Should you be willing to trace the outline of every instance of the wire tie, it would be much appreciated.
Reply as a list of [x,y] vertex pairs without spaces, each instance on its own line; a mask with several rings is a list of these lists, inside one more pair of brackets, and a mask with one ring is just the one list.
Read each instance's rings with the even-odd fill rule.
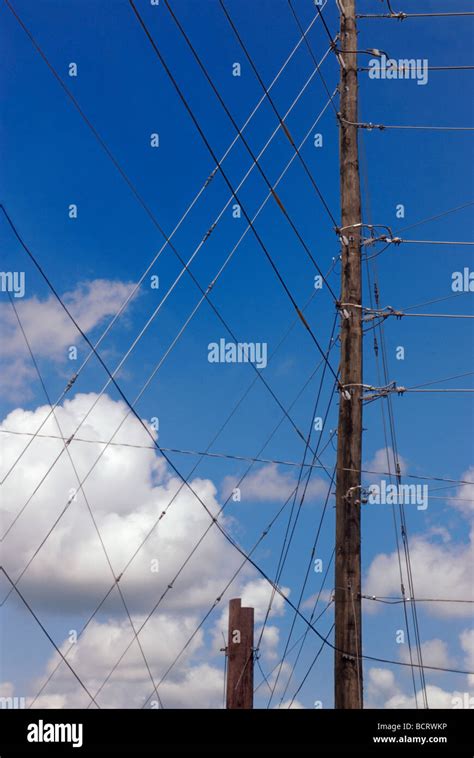
[[69,391],[77,379],[78,378],[78,374],[76,372],[70,379],[66,387],[65,392]]
[[303,314],[300,310],[301,309],[297,308],[297,312],[300,319],[306,328],[310,331],[310,327]]

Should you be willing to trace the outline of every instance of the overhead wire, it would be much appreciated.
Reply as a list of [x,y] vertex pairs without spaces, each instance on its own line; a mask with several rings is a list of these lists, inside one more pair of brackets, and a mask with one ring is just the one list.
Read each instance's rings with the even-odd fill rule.
[[[113,440],[115,436],[128,418],[131,411],[133,411],[136,417],[136,413],[134,408],[140,398],[156,373],[157,369],[161,362],[160,360],[147,379],[131,406],[123,418],[110,439]],[[31,557],[19,576],[17,582],[21,579],[25,572],[29,567],[44,544],[56,526],[59,521],[67,510],[72,501],[69,499],[50,530],[49,531]],[[63,447],[59,454],[53,462],[23,507],[17,515],[4,534],[5,537],[21,514],[25,509],[31,500],[33,496],[37,491],[56,463],[63,451]],[[83,484],[91,474],[106,451],[109,443],[107,443],[98,456],[80,483]],[[149,431],[147,426],[146,428],[148,433],[154,443],[154,447],[158,447],[158,451],[162,449]],[[184,482],[174,497],[172,498],[171,503],[187,482],[185,478],[180,477]],[[281,406],[285,418],[291,418],[285,408]],[[261,375],[257,370],[257,375],[254,381],[254,384]],[[194,472],[198,464],[196,464],[192,470],[191,474],[188,477]],[[81,419],[80,425],[85,421],[85,417]],[[304,436],[301,432],[301,437],[304,441]],[[320,363],[315,371],[317,371],[321,363]],[[235,409],[231,412],[231,417],[233,414]],[[210,444],[209,447],[213,444],[214,439]],[[3,604],[7,598],[5,598],[1,604]],[[239,406],[241,401],[238,402],[237,407]],[[323,464],[322,466],[323,470],[325,468]],[[253,384],[249,388],[248,392],[253,385]],[[245,393],[243,397],[245,397],[247,393]],[[295,422],[289,421],[293,424]],[[215,439],[220,433],[221,429]],[[224,425],[227,423],[227,420]],[[155,525],[158,523],[158,520]]]
[[[274,587],[280,583],[282,574],[301,511],[308,490],[312,468],[310,468],[308,477],[305,482],[290,536],[286,545],[286,535],[281,551],[274,581]],[[301,604],[306,586],[312,561],[315,554],[333,484],[335,479],[336,469],[334,468],[329,484],[318,526],[314,540],[308,566],[301,589],[297,606],[299,608]],[[295,493],[294,506],[299,489],[313,429],[315,418],[324,380],[325,372],[323,372],[320,385],[316,397],[315,406],[311,415],[309,431]],[[283,663],[289,647],[294,626],[296,622],[296,613],[293,618],[289,633],[285,645],[281,664],[276,675],[267,706],[269,708],[281,674]],[[269,617],[276,591],[272,591],[257,645],[257,651],[261,644],[266,624]],[[332,390],[322,423],[322,429],[325,427],[334,396],[335,385]],[[320,436],[313,457],[313,464],[319,449]],[[333,335],[337,320],[337,313],[333,326]],[[333,341],[331,337],[329,344]]]
[[[130,565],[141,550],[181,490],[183,485],[182,484],[170,500],[165,509],[155,521],[151,528],[147,533],[142,541],[123,568],[120,574],[120,580]],[[213,522],[211,522],[199,539],[160,598],[156,607],[160,604],[184,569],[193,555],[213,526]],[[208,446],[208,450],[218,437],[226,425],[257,380],[256,377],[237,403],[233,408],[230,414],[214,436]],[[115,585],[112,585],[105,597],[100,603],[79,634],[78,638],[80,637],[101,607]],[[323,363],[322,360],[297,394],[293,402],[290,407],[297,401],[309,382]],[[285,417],[284,415],[274,428],[269,436],[261,448],[260,452],[264,450],[280,426]],[[274,355],[295,325],[297,324],[297,319],[293,323],[273,352]],[[253,462],[248,468],[237,484],[240,485],[252,468]],[[230,493],[220,511],[221,514],[229,501],[232,495]],[[43,688],[47,685],[55,670],[53,670],[47,680],[38,694],[40,694]],[[193,474],[197,467],[197,463],[188,475],[188,479]],[[28,568],[28,565],[23,572]]]
[[304,685],[308,677],[326,645],[328,639],[335,627],[335,623],[333,623],[330,628],[326,636],[322,642],[307,670],[306,673],[301,682],[298,686],[289,704],[289,708],[291,708],[297,696]]
[[[423,663],[422,647],[419,629],[418,615],[415,602],[411,600],[410,605],[419,671],[423,701],[425,708],[429,707]],[[407,525],[403,501],[398,506],[399,511],[401,540],[405,557],[405,565],[411,599],[415,595],[412,572],[410,551]],[[390,395],[387,399],[389,425],[395,468],[395,475],[399,485],[401,482],[401,471],[396,434],[394,414]],[[383,372],[386,381],[388,374],[388,363],[383,323],[379,327]],[[377,307],[379,307],[379,287],[377,283],[376,295]],[[402,595],[405,593],[402,575],[400,576]],[[377,281],[378,275],[374,264],[374,273]],[[415,692],[415,701],[418,696]],[[395,507],[392,512],[395,513]]]
[[[174,658],[165,671],[158,682],[157,687],[160,687],[169,674],[205,623],[226,592],[249,560],[253,563],[250,557],[264,539],[291,499],[292,493],[288,497],[255,542],[249,553],[237,548],[244,559],[233,573],[223,589],[219,594],[185,643]],[[128,645],[120,656],[95,694],[96,698],[104,686],[109,679],[129,649],[130,645]],[[161,597],[147,615],[140,627],[140,632],[155,612],[162,598]],[[147,697],[142,706],[144,709],[151,696]]]
[[[214,524],[228,542],[239,552],[243,555],[246,555],[242,550],[229,535],[226,530],[217,520],[201,498],[167,455],[162,452],[163,456],[168,463],[170,467],[177,475],[181,479],[183,483],[196,498],[211,519],[211,523]],[[135,416],[146,432],[151,438],[159,451],[161,449],[151,432],[130,403],[122,391],[114,380],[114,383],[129,409]],[[67,308],[58,296],[54,287],[50,285],[53,292],[59,300],[64,309],[85,339],[88,339],[69,313]],[[111,378],[112,376],[104,361],[98,356],[101,363]],[[36,265],[42,273],[47,282],[49,281],[38,264]],[[89,340],[87,344],[91,344]]]
[[[306,628],[304,633],[293,643],[288,651],[288,655],[300,644],[303,639],[308,632],[308,628]],[[265,678],[268,684],[268,679],[276,670],[279,666],[282,659],[280,659],[273,667]],[[324,614],[332,604],[332,599],[325,607],[314,621],[315,624]],[[254,695],[263,684],[264,680],[262,680],[254,689]],[[264,673],[261,668],[262,674]]]
[[[325,583],[335,555],[335,548],[334,546],[331,555],[328,561],[325,573],[322,579],[320,587],[315,599],[311,615],[309,619],[311,623],[316,623],[334,603],[334,597],[332,592],[329,600],[321,613],[315,618],[316,610],[322,594]],[[301,643],[296,657],[290,669],[285,686],[280,697],[280,706],[284,699],[293,677],[308,637],[309,627],[306,627],[304,633],[297,641]],[[291,645],[283,659],[288,656],[293,647]]]
[[[178,448],[163,447],[162,449],[169,453],[181,454],[191,456],[204,456],[214,458],[220,458],[228,460],[249,461],[280,465],[292,467],[297,467],[301,466],[301,462],[277,458],[260,457],[240,455],[220,452],[209,452],[197,450],[189,450]],[[99,444],[112,446],[129,447],[135,449],[140,449],[151,450],[155,449],[155,445],[145,445],[122,442],[108,442],[104,440],[85,439],[79,437],[75,437],[71,444],[75,442],[81,442],[100,445]],[[441,477],[422,475],[404,472],[404,477],[415,478],[413,479],[453,482],[453,486],[456,484],[474,484],[474,481],[452,479]],[[16,435],[23,435],[32,436],[36,433],[0,428],[0,433]],[[363,468],[356,471],[363,473],[388,475],[392,472],[386,471],[377,471]],[[325,469],[321,464],[303,463],[303,467]],[[52,439],[60,439],[67,440],[57,435],[45,435],[36,435],[41,438]],[[351,469],[347,468],[342,470],[355,471],[357,469]]]
[[[436,598],[422,598],[416,597],[417,602],[449,603],[467,603],[471,604],[474,603],[474,599],[460,599],[446,598],[442,599]],[[397,604],[403,601],[401,598],[390,596],[382,596],[378,597],[373,595],[367,595],[363,594],[361,596],[363,599],[391,604]]]
[[[320,344],[313,331],[302,315],[298,305],[288,286],[285,282],[276,264],[256,229],[253,225],[244,206],[235,192],[229,179],[221,165],[219,168],[225,182],[235,198],[252,230],[257,241],[294,308],[321,356],[325,355]],[[190,116],[196,128],[213,159],[216,160],[214,151],[202,129],[198,120],[157,46],[148,28],[133,1],[129,0],[129,4],[152,47],[175,89],[186,110]],[[309,257],[313,257],[303,240],[303,247],[309,252]],[[336,376],[334,369],[329,365],[330,370],[334,377]],[[320,274],[320,268],[313,259],[316,268]],[[328,288],[331,293],[332,289],[329,284]],[[164,2],[168,5],[167,0]]]
[[[209,303],[221,322],[234,340],[238,341],[235,335],[221,315],[207,296],[209,291],[215,284],[234,254],[250,226],[249,224],[237,243],[227,257],[225,261],[211,282],[205,292],[196,280],[196,283],[204,295],[197,304],[156,367],[154,371],[150,376],[146,384],[141,393],[142,394],[156,374],[162,363],[169,354],[194,316],[204,299],[207,299]],[[112,374],[106,369],[109,375],[109,378],[86,415],[82,418],[74,433],[82,426],[92,411],[111,382],[118,388],[115,380],[115,376],[121,368],[133,349],[141,338],[151,323],[161,307],[163,298],[141,331],[117,366]],[[44,278],[49,282],[43,271],[34,257],[31,251],[26,245],[20,236],[15,226],[5,210],[3,209],[10,224],[17,238],[28,255],[39,269]],[[283,410],[283,407],[263,376],[256,366],[250,364],[258,377],[268,389],[281,409]],[[48,475],[62,454],[61,452],[51,466],[25,505],[21,510],[19,516],[22,513],[41,484]],[[9,469],[3,479],[3,482],[11,472],[21,457],[20,454]],[[270,192],[255,214],[254,219],[258,216],[270,196]],[[290,422],[304,441],[304,436],[298,429],[292,420],[289,418]],[[277,183],[282,179],[291,162],[291,159],[278,179]],[[68,312],[56,291],[54,289],[54,294],[63,308]],[[298,315],[300,319],[304,317],[300,311]],[[169,289],[163,299],[166,299],[170,291]],[[100,362],[105,366],[97,353]],[[81,332],[82,336],[87,340],[83,332]],[[80,328],[74,321],[76,328]],[[13,522],[7,531],[13,526]],[[39,428],[43,428],[41,424]]]
[[338,116],[339,120],[351,126],[370,131],[375,130],[383,131],[386,130],[412,130],[445,131],[474,131],[474,127],[458,126],[421,125],[409,125],[377,124],[370,122],[353,122],[346,119],[339,114]]
[[311,472],[311,469],[310,470]]
[[[332,477],[328,487],[323,506],[321,515],[312,546],[310,555],[298,598],[297,606],[298,610],[301,606],[310,571],[314,558],[329,500],[331,493],[331,489],[334,484],[336,473],[336,467],[334,467]],[[282,662],[287,654],[294,629],[296,624],[297,616],[296,611],[293,616],[290,628],[287,635],[282,658]],[[277,685],[283,666],[281,662],[270,697],[267,704],[267,709],[270,708],[271,702],[276,690]],[[301,499],[301,505],[304,500],[309,480],[309,476]],[[280,702],[280,704],[283,699],[283,695]]]
[[[297,25],[300,34],[306,45],[306,47],[313,61],[326,93],[329,95],[329,89],[326,81],[320,69],[320,65],[317,60],[312,48],[307,37],[309,29],[305,31],[295,10],[291,0],[288,0],[288,4]],[[331,45],[330,49],[333,49],[337,38],[337,36],[333,39],[331,35],[329,35],[331,40]],[[337,116],[337,109],[333,102],[332,107]],[[323,6],[318,13],[319,16],[325,6]]]
[[371,19],[379,19],[404,20],[410,18],[432,18],[439,17],[443,18],[452,17],[470,17],[474,16],[474,12],[462,12],[425,12],[419,13],[391,12],[388,14],[364,14],[366,13],[356,14],[356,18]]
[[[126,614],[152,684],[154,687],[159,701],[162,708],[160,697],[156,687],[151,669],[141,643],[136,633],[135,627],[126,601],[123,593],[116,579],[116,575],[113,568],[111,560],[85,490],[81,484],[80,477],[69,447],[65,441],[64,446],[72,468],[87,507],[94,528],[106,560],[115,583]],[[19,326],[22,335],[35,370],[49,406],[52,410],[52,402],[40,369],[16,306],[10,293],[8,293],[9,300]],[[62,438],[63,434],[57,414],[53,411],[53,415],[55,423]]]
[[437,220],[453,213],[474,205],[474,201],[471,201],[439,213],[406,226],[399,230],[399,232],[407,231],[416,227],[432,221]]
[[[123,168],[119,163],[84,112],[75,97],[65,84],[33,36],[9,1],[6,0],[6,4],[36,50],[42,58],[51,72],[75,107],[81,117],[111,161],[148,214],[156,226],[161,230],[158,223],[149,209],[147,209],[138,192]],[[153,259],[112,320],[94,345],[96,349],[108,333],[137,291],[139,287],[185,219],[218,170],[218,166],[222,164],[240,138],[240,134],[248,125],[267,95],[263,94],[257,104],[212,171],[170,235],[163,234],[165,242]],[[70,387],[71,382],[75,382],[95,351],[91,350],[53,406],[57,407]],[[301,38],[294,47],[267,89],[270,90],[279,78],[303,41]],[[306,34],[316,21],[316,16],[307,27]]]
[[[468,65],[455,65],[451,66],[428,66],[423,70],[432,71],[450,71],[457,70],[463,71],[474,70],[474,66]],[[358,67],[358,71],[367,72],[371,70],[369,67]]]
[[30,614],[32,616],[60,657],[62,662],[64,662],[75,678],[93,703],[99,708],[100,708],[94,697],[90,692],[80,677],[63,654],[61,650],[54,641],[44,625],[23,595],[13,582],[5,568],[0,564],[0,571],[2,572],[14,591]]
[[[202,627],[218,603],[246,562],[249,562],[260,574],[263,578],[273,586],[272,582],[266,573],[251,557],[251,553],[254,552],[255,544],[248,555],[241,548],[237,548],[244,557],[244,561],[234,574],[230,581],[225,586],[203,618],[200,623],[166,671],[157,686],[159,687],[189,645],[194,637]],[[327,645],[332,649],[340,652],[344,652],[328,641],[301,612],[284,592],[278,587],[277,591],[284,600],[301,618],[325,645]],[[474,673],[465,670],[422,664],[413,664],[414,667],[427,669],[435,671],[443,671],[460,674],[467,674]],[[360,654],[361,659],[369,660],[401,666],[411,666],[412,664],[402,661],[398,661],[365,654]],[[263,535],[259,537],[258,543],[262,540]],[[150,694],[144,704],[151,698]]]
[[[308,477],[306,478],[290,536],[286,544],[287,533],[281,549],[276,573],[273,582],[274,587],[279,585],[296,527],[307,492],[312,471],[310,467]],[[309,564],[300,593],[297,607],[300,607],[306,586],[310,568],[317,546],[328,503],[335,477],[335,470],[333,470],[329,484],[322,511],[312,548]],[[269,707],[280,677],[284,660],[289,647],[296,618],[294,615],[293,620],[283,653],[281,665],[278,670],[271,692],[267,707]],[[262,642],[264,631],[270,615],[275,595],[275,589],[271,594],[256,648],[258,650]],[[304,468],[302,464],[300,470],[294,497],[294,506],[301,482]],[[324,428],[334,396],[331,395],[325,414],[322,426]],[[315,413],[312,414],[312,422],[308,439],[308,444],[305,448],[303,459],[304,464],[311,434]],[[314,462],[318,447],[312,457]],[[291,525],[289,520],[288,527]]]
[[[127,353],[127,358],[139,340],[153,320],[159,312],[162,306],[177,285],[185,271],[199,251],[203,244],[207,238],[207,234],[194,251],[188,261],[181,270],[173,283],[154,311],[141,333]],[[86,359],[78,370],[69,381],[67,387],[63,391],[53,407],[56,408],[59,403],[67,392],[76,381],[81,371],[85,366],[93,350]],[[208,295],[210,290],[215,284],[218,277],[222,274],[223,268],[222,268],[206,290],[206,298],[209,304],[228,331],[229,330],[213,304],[209,299]],[[225,261],[225,268],[228,264],[250,228],[249,224]],[[28,444],[13,463],[4,476],[3,482],[7,479],[11,472],[28,448]],[[14,225],[4,207],[0,206],[9,223],[23,247],[27,250],[23,242],[17,233]],[[270,191],[252,219],[253,223],[271,196]],[[292,162],[292,160],[290,160],[274,184],[275,188],[279,184]],[[97,347],[110,329],[117,317],[110,324],[99,340],[95,343],[94,348],[97,349]],[[231,201],[230,199],[211,227],[212,229],[217,223],[225,209]],[[264,151],[277,132],[279,127],[277,127],[261,152]],[[327,108],[327,103],[320,113],[312,127],[312,129]],[[43,420],[38,428],[38,432],[41,429],[49,418],[49,413]],[[255,164],[254,163],[245,175],[239,186],[245,181]],[[204,292],[196,280],[192,277],[203,295]],[[292,109],[298,99],[297,97],[288,111]],[[305,143],[309,132],[308,132],[301,144]],[[300,94],[305,90],[307,83],[301,91]],[[146,275],[146,271],[142,278]],[[124,304],[121,309],[123,310]]]
[[[283,569],[285,564],[304,500],[312,471],[310,467],[309,473],[299,505],[297,509],[295,520],[290,533],[290,528],[303,473],[306,460],[306,456],[309,448],[315,420],[324,382],[326,370],[326,363],[323,370],[310,420],[309,428],[304,448],[302,463],[299,469],[298,478],[294,497],[279,557],[275,575],[274,584],[277,585],[280,581]],[[271,611],[275,594],[274,589],[271,594],[256,648],[257,652],[259,650],[268,619]],[[335,387],[332,388],[322,424],[324,430],[328,416],[334,396]],[[337,322],[337,312],[334,320],[328,347],[328,353],[332,346],[334,339],[334,334]],[[320,434],[313,456],[313,464],[318,456],[319,446],[322,438]],[[334,477],[334,473],[330,479],[329,492],[333,483]],[[319,455],[320,456],[324,450]]]
[[[228,22],[232,29],[250,65],[272,108],[287,138],[297,155],[298,159],[330,218],[335,228],[338,226],[337,222],[318,186],[315,181],[306,161],[299,150],[284,120],[281,116],[273,98],[268,91],[251,55],[240,34],[230,14],[223,1],[219,0],[220,5]],[[172,11],[167,0],[165,0],[166,4],[179,26],[185,33],[183,28]],[[329,98],[331,98],[329,90],[326,85],[326,91]],[[210,76],[207,80],[211,83]],[[315,69],[319,72],[319,66]],[[217,95],[217,89],[213,88]],[[192,45],[190,49],[194,49]],[[186,39],[189,39],[186,34]]]
[[[272,582],[263,570],[253,561],[251,557],[247,554],[228,536],[226,532],[218,523],[216,519],[212,517],[212,514],[208,514],[211,516],[211,522],[216,525],[226,538],[235,548],[240,554],[244,556],[244,561],[241,565],[241,567],[248,561],[271,585]],[[285,602],[289,604],[298,614],[310,627],[320,639],[325,639],[318,631],[299,610],[285,594],[277,587],[277,592],[283,597]],[[373,656],[362,655],[362,657],[369,660],[376,660],[380,662],[391,663],[402,666],[409,665],[401,661],[392,661],[388,659],[380,658]],[[454,673],[471,673],[455,669],[445,669],[441,667],[427,666],[425,667],[434,670],[448,670]],[[222,592],[213,604],[210,610],[206,615],[206,619],[210,615],[216,604],[221,600]],[[265,535],[263,533],[259,539],[259,543]],[[333,645],[325,640],[325,643],[328,644],[335,649]],[[158,683],[157,687],[159,687],[163,679]],[[204,504],[205,511],[208,512],[208,510]],[[181,652],[176,660],[181,656],[182,652]],[[189,640],[186,647],[190,644]],[[200,500],[199,496],[195,496]],[[149,700],[149,696],[145,702]],[[281,513],[282,509],[278,512]]]
[[[418,698],[412,648],[410,627],[403,578],[398,530],[397,516],[394,503],[391,507],[397,557],[397,565],[403,603],[403,615],[407,638],[409,658],[411,666],[411,677],[415,701],[415,706],[418,710]],[[364,138],[362,132],[360,141],[361,153],[361,161],[365,200],[365,211],[368,215],[368,220],[371,221],[371,208],[368,175],[367,157]],[[372,262],[374,285],[374,294],[372,290],[372,276],[369,261],[365,257],[365,264],[369,295],[370,307],[374,306],[374,296],[378,304],[378,279],[376,267]],[[380,405],[381,411],[383,432],[385,444],[385,456],[390,482],[393,478],[392,471],[392,463],[389,452],[388,441],[388,426],[384,404]],[[382,349],[382,356],[379,355],[379,348],[377,338],[374,331],[373,346],[378,378],[381,383],[382,369],[381,362],[386,375],[386,364],[385,351]],[[377,325],[379,338],[382,348],[384,344],[384,336],[379,324]],[[391,408],[388,408],[390,427],[393,441],[394,437],[394,428],[391,417]],[[396,451],[392,446],[394,461],[395,462]]]
[[[196,635],[203,626],[227,590],[231,585],[247,561],[273,586],[273,582],[263,570],[251,557],[252,554],[268,532],[268,526],[254,545],[248,554],[237,546],[238,551],[244,556],[244,560],[240,566],[232,576],[197,626],[190,637],[171,663],[166,670],[158,683],[157,688],[161,685],[183,654],[189,646]],[[397,661],[369,655],[361,654],[360,658],[402,666],[415,666],[421,669],[427,669],[439,671],[448,671],[452,673],[469,674],[470,672],[463,670],[445,667],[434,666],[425,664],[413,664],[402,661]],[[338,648],[327,640],[309,621],[282,590],[277,587],[276,590],[284,600],[304,621],[311,629],[323,642],[334,650],[338,650]],[[288,501],[288,499],[271,522],[273,524],[282,511]],[[150,694],[142,707],[146,705],[151,696]]]
[[[128,0],[138,20],[154,51],[161,63],[208,150],[214,156],[213,150],[199,122],[162,55],[142,17],[137,10],[133,0]],[[185,30],[167,0],[163,0],[169,12],[190,50],[199,67],[233,126],[239,132],[239,127],[208,72]],[[240,138],[256,165],[262,178],[272,192],[275,201],[290,225],[292,230],[318,272],[323,278],[324,275],[291,217],[278,196],[274,192],[271,184],[261,166],[255,157],[253,151],[245,137],[241,133]],[[249,223],[250,220],[245,209],[236,194],[223,168],[219,166],[220,172]],[[282,284],[284,284],[275,265],[265,248],[256,230],[252,227],[257,240],[270,262]],[[333,224],[337,226],[336,221],[319,189],[316,190]],[[331,295],[337,299],[329,283],[325,282]],[[282,121],[280,123],[287,137],[289,133]],[[299,152],[293,141],[290,141],[298,156]],[[298,307],[292,298],[293,306]],[[285,285],[285,291],[290,294],[288,289]]]
[[404,243],[413,244],[447,245],[460,246],[470,246],[474,245],[474,241],[467,241],[423,240],[411,240],[398,237],[391,239],[387,239],[387,237],[382,237],[378,240],[370,240],[370,244],[379,241],[387,242],[390,244],[394,244],[397,246]]

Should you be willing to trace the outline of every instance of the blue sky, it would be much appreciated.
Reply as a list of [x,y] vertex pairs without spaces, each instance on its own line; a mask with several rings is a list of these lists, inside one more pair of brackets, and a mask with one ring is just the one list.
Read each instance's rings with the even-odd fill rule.
[[[164,242],[161,236],[5,5],[1,10],[4,62],[1,75],[3,106],[1,149],[4,205],[60,294],[71,293],[93,280],[105,280],[102,291],[112,293],[117,283],[136,283]],[[214,163],[125,0],[14,1],[15,9],[168,235],[214,168]],[[365,220],[390,225],[395,231],[473,200],[470,132],[371,131],[361,133],[369,193],[363,192]],[[160,446],[203,451],[256,375],[251,365],[209,364],[207,344],[229,336],[209,306],[204,302],[136,408],[143,419],[160,418]],[[458,479],[473,466],[472,407],[469,394],[426,393],[393,398],[399,452],[409,473]],[[267,342],[270,355],[294,320],[294,310],[252,233],[247,235],[212,292],[212,301],[241,342]],[[471,71],[431,71],[426,87],[411,81],[373,81],[360,72],[360,120],[388,124],[472,126]],[[471,371],[473,335],[469,320],[409,318],[385,324],[389,379],[409,387]],[[242,124],[263,93],[217,2],[178,1],[173,7],[237,123]],[[451,274],[473,264],[468,247],[405,244],[387,249],[377,260],[381,304],[403,308],[452,295]],[[430,66],[469,65],[473,31],[470,19],[430,19],[359,21],[359,49],[380,48],[395,58],[427,58]],[[203,77],[163,3],[157,8],[142,0],[137,5],[218,157],[223,154],[236,133]],[[301,36],[286,2],[231,0],[226,4],[264,81],[270,83]],[[185,274],[117,377],[128,398],[133,399],[201,296]],[[333,226],[297,160],[293,162],[277,192],[322,270],[328,272],[340,250]],[[3,611],[3,681],[13,682],[20,695],[43,670],[51,648],[19,607],[10,601]],[[255,225],[300,307],[313,296],[314,268],[275,202],[269,200]],[[254,457],[282,414],[259,380],[211,449],[218,452]],[[103,342],[100,351],[110,368],[116,365],[182,268],[168,247],[150,273],[160,276],[160,289],[151,291],[148,276],[134,301]],[[321,358],[307,333],[298,323],[261,374],[286,408],[292,403]],[[426,513],[407,507],[408,532],[437,547],[461,551],[467,544],[467,515],[441,492],[434,492]],[[338,130],[334,112],[328,107],[315,131],[324,135],[321,149],[309,139],[302,152],[332,212],[339,218]],[[190,256],[230,196],[225,182],[218,173],[172,239],[184,260]],[[191,266],[200,285],[206,288],[245,229],[245,218],[234,219],[229,207]],[[323,503],[320,496],[304,506],[281,582],[298,597]],[[364,616],[364,647],[367,655],[399,659],[394,630],[404,627],[401,606],[387,607]],[[249,551],[278,508],[279,500],[251,498],[228,505],[236,539]],[[435,615],[419,604],[421,640],[444,640],[451,660],[466,668],[457,636],[470,625],[465,616]],[[363,567],[367,572],[376,556],[396,549],[389,507],[371,508],[363,517]],[[81,362],[88,350],[79,336],[55,348],[39,350],[39,364],[51,396],[57,398],[75,367],[67,359],[67,347],[76,345]],[[0,226],[3,270],[25,270],[28,298],[47,299],[48,289],[3,220]],[[315,68],[302,44],[271,91],[278,110],[284,114]],[[472,240],[472,208],[467,208],[407,231],[407,239]],[[328,100],[320,80],[316,75],[288,118],[287,126],[299,144]],[[326,649],[297,699],[308,708],[316,700],[332,705],[332,653]],[[305,315],[322,346],[327,346],[334,317],[334,302],[325,287],[312,298]],[[32,411],[46,402],[38,381],[31,375],[0,401],[3,418],[17,407]],[[305,446],[285,419],[265,451],[265,457],[300,462]],[[209,457],[200,463],[196,475],[214,482],[220,496],[226,477],[241,477],[246,463]],[[364,461],[370,462],[384,445],[380,400],[365,408]],[[291,146],[280,131],[262,158],[261,166],[272,184],[293,155]],[[58,603],[54,613],[49,605],[41,615],[59,645],[83,615]],[[275,114],[265,101],[244,133],[257,153],[277,125]],[[254,555],[258,563],[273,577],[284,533],[285,516]],[[307,434],[320,375],[319,371],[290,411],[296,424]],[[252,217],[269,190],[255,169],[238,195]],[[225,170],[235,187],[253,161],[239,141],[225,161]],[[418,309],[414,312],[472,313],[472,292]],[[107,376],[92,359],[74,387],[75,393],[99,392]],[[334,519],[331,499],[317,554],[326,561],[332,552]],[[92,322],[87,336],[97,339],[123,300],[111,294],[112,305]],[[463,676],[427,674],[428,682],[447,691],[468,689]],[[311,632],[289,693],[294,690],[320,644]],[[327,51],[328,39],[319,20],[308,36],[318,60]],[[378,384],[370,331],[365,344],[365,382]],[[330,55],[321,70],[331,93],[338,82],[338,61]],[[293,3],[305,29],[314,16],[314,5],[298,0]],[[187,476],[196,458],[174,453],[170,459]],[[281,652],[292,617],[289,609],[278,621]],[[323,435],[322,446],[337,423],[337,405],[334,399]],[[321,393],[320,416],[331,398],[332,383],[328,374]],[[400,689],[409,693],[409,672],[393,667]],[[331,1],[324,13],[331,31],[337,28],[336,6]],[[311,572],[304,598],[318,592],[320,575]],[[473,388],[471,375],[438,386]],[[443,2],[417,3],[423,11],[445,10]],[[380,3],[360,1],[360,11],[379,12]],[[335,464],[331,444],[322,456],[328,468]],[[328,278],[334,291],[339,292],[338,267]],[[78,77],[67,76],[70,62],[78,63]],[[280,466],[281,476],[296,476],[294,468]],[[150,134],[159,133],[160,147],[150,147]],[[78,206],[77,220],[67,217],[72,202]],[[405,219],[396,219],[396,205],[405,205]],[[395,360],[396,347],[405,347],[405,360]],[[452,0],[452,10],[465,10],[466,2]],[[321,632],[330,629],[330,612],[321,622]],[[233,63],[241,62],[241,77],[232,76]]]

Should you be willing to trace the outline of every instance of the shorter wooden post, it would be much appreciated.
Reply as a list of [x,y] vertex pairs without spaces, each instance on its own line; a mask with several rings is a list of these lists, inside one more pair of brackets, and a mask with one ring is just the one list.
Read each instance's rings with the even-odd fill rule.
[[229,603],[229,616],[227,654],[228,661],[227,670],[227,680],[226,705],[227,709],[253,709],[253,677],[254,609],[241,606],[241,599],[231,599]]

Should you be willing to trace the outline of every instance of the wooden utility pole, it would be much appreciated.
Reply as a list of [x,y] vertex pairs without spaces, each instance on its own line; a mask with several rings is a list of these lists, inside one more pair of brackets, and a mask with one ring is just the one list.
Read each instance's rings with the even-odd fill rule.
[[361,258],[361,208],[358,154],[358,127],[351,125],[358,121],[357,43],[355,0],[337,0],[341,11],[340,36],[340,149],[341,232],[342,250],[341,297],[341,344],[336,499],[335,617],[335,709],[355,709],[363,707],[362,691],[361,630],[360,504],[362,428],[362,369]]
[[254,630],[254,608],[241,607],[241,599],[231,599],[229,605],[228,642],[226,651],[227,657],[227,674],[226,705],[227,709],[253,709],[253,658]]

